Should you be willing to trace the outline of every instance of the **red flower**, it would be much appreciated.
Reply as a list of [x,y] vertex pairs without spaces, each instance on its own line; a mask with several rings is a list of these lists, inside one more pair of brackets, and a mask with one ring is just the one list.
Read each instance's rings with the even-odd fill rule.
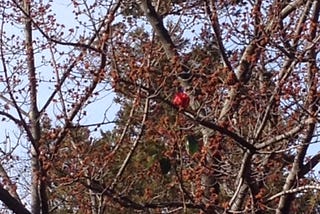
[[188,95],[189,94],[187,94],[183,92],[179,92],[177,93],[176,93],[173,99],[173,104],[178,107],[183,108],[187,108],[189,105],[190,99]]

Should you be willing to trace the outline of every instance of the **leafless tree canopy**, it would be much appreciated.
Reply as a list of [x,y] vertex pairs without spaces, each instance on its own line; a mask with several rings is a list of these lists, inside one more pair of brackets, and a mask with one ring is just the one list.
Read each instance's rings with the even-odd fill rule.
[[51,213],[238,213],[320,213],[319,178],[317,166],[320,159],[319,146],[319,110],[320,96],[319,77],[320,23],[320,0],[294,0],[290,1],[270,0],[189,0],[78,0],[64,1],[0,0],[0,184],[1,212],[44,214]]

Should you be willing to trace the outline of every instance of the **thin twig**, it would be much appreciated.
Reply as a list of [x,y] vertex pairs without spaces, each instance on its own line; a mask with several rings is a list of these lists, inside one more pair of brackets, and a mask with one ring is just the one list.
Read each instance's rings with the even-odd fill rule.
[[127,166],[133,155],[133,154],[137,147],[143,134],[145,127],[145,123],[147,119],[148,115],[149,105],[150,100],[148,96],[145,101],[145,105],[144,109],[143,116],[141,123],[141,127],[140,131],[131,148],[128,154],[122,164],[120,169],[119,170],[112,183],[110,186],[110,189],[114,189],[114,187],[118,181],[119,178],[121,177],[125,170]]

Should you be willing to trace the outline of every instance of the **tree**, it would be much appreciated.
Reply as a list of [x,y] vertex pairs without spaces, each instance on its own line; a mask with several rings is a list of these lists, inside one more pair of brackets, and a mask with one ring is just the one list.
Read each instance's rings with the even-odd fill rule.
[[[131,213],[136,211],[146,213],[247,213],[281,213],[318,212],[318,177],[314,174],[320,155],[309,150],[312,144],[318,143],[319,99],[319,16],[320,4],[317,0],[301,1],[196,1],[154,1],[150,0],[134,1],[71,1],[63,7],[73,24],[60,19],[56,8],[60,4],[49,1],[11,1],[0,1],[1,15],[1,98],[0,112],[3,124],[15,125],[16,135],[6,133],[5,144],[1,147],[2,159],[0,168],[2,201],[8,210],[19,213]],[[109,91],[113,92],[114,100],[120,108],[114,121],[109,121],[107,117],[111,110],[104,103]]]

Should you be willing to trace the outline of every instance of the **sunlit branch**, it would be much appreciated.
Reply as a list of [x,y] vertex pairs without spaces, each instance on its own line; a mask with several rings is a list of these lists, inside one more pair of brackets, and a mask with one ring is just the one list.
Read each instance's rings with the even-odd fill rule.
[[175,46],[167,30],[164,26],[163,24],[163,20],[161,18],[157,13],[150,0],[142,0],[140,4],[142,10],[145,14],[153,28],[156,34],[159,38],[163,47],[168,58],[171,59],[177,55],[175,48]]
[[280,192],[272,196],[267,199],[267,203],[269,201],[271,201],[275,199],[284,195],[300,192],[303,192],[307,190],[318,190],[319,192],[320,188],[320,185],[304,185],[306,186],[302,186],[292,189]]
[[[265,111],[264,111],[262,119],[260,124],[258,127],[257,131],[255,132],[254,139],[259,139],[260,135],[261,135],[264,128],[267,124],[268,117],[270,116],[271,110],[274,105],[276,96],[278,95],[281,88],[285,82],[286,80],[290,75],[292,71],[293,66],[290,66],[289,68],[283,71],[281,78],[278,82],[272,93],[271,97],[269,99],[268,104]],[[295,64],[294,62],[293,64]]]
[[[299,34],[300,36],[304,28],[306,20],[308,17],[308,13],[309,15],[312,4],[312,0],[311,2],[310,0],[306,2],[306,4],[305,8],[304,8],[295,28],[296,29],[294,33],[293,39],[292,40],[292,44],[293,50],[296,50],[300,39]],[[297,1],[290,3],[285,9],[284,7],[283,12],[286,8],[295,9],[295,7],[290,7],[290,5],[296,3],[297,5],[295,6],[297,6],[303,2],[300,0],[295,0]]]
[[229,201],[229,207],[230,205],[232,210],[232,206],[238,207],[242,202],[245,196],[245,194],[243,194],[246,189],[248,189],[248,183],[247,185],[248,180],[246,176],[248,175],[248,171],[250,170],[250,164],[252,156],[252,154],[249,154],[247,151],[244,155],[244,156],[241,161],[241,166],[239,172],[237,176],[237,187],[232,197]]
[[304,128],[305,124],[306,123],[300,123],[299,125],[284,133],[271,138],[272,139],[267,140],[267,141],[256,144],[255,147],[260,150],[268,146],[273,145],[278,142],[283,140],[291,138],[301,131]]
[[18,201],[21,203],[21,200],[18,194],[17,193],[16,189],[12,186],[15,185],[12,181],[12,180],[9,176],[7,172],[4,168],[1,162],[0,164],[0,176],[2,180],[5,180],[9,183],[7,184],[9,193]]
[[306,2],[307,1],[301,0],[296,0],[291,2],[285,7],[284,7],[280,13],[280,18],[282,19],[289,15],[289,14],[295,10],[300,6]]

